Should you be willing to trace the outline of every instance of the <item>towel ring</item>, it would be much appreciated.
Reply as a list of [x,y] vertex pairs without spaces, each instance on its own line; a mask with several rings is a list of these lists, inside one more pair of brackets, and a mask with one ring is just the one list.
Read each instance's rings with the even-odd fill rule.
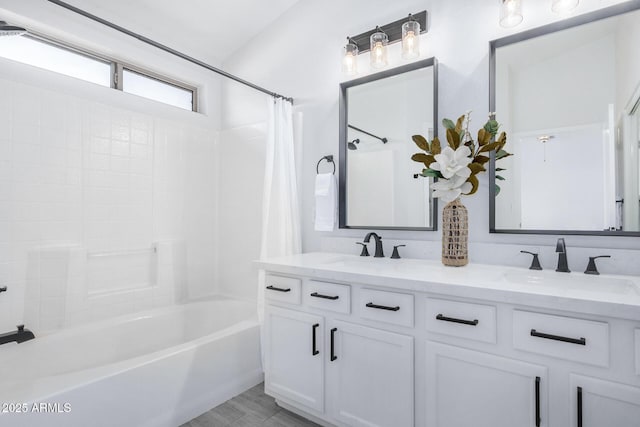
[[333,159],[333,155],[328,155],[323,157],[317,162],[316,171],[318,175],[319,173],[319,166],[322,161],[325,160],[333,165],[333,172],[332,172],[335,176],[336,167],[335,163]]

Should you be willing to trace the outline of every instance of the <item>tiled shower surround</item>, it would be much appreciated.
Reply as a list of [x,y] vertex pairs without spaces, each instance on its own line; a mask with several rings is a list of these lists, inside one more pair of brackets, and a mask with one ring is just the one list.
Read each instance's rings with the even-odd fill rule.
[[12,330],[19,322],[38,333],[178,302],[186,297],[212,292],[215,284],[215,172],[216,134],[215,130],[144,114],[144,100],[133,99],[132,105],[141,105],[136,112],[8,80],[0,80],[0,285],[9,287],[8,292],[0,294],[0,332]]

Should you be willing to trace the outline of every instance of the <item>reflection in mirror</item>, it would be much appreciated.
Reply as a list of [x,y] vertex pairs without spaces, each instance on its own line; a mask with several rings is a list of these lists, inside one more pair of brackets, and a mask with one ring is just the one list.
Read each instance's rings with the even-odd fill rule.
[[429,191],[430,179],[414,177],[415,166],[410,156],[416,151],[410,136],[418,134],[433,136],[436,119],[435,59],[428,59],[342,84],[341,121],[340,228],[420,229],[434,230],[434,204]]
[[491,43],[492,75],[492,109],[507,133],[514,156],[500,161],[499,169],[492,171],[500,190],[493,189],[491,197],[492,232],[588,234],[626,234],[640,231],[640,215],[638,130],[640,91],[640,11],[622,5],[498,40]]

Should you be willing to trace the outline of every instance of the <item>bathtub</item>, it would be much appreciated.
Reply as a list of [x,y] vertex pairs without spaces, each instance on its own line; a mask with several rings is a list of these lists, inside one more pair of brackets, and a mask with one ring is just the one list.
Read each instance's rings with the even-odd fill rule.
[[59,331],[21,344],[5,344],[0,350],[0,427],[111,426],[117,427],[178,426],[262,381],[259,330],[255,304],[227,298],[217,298],[145,312]]

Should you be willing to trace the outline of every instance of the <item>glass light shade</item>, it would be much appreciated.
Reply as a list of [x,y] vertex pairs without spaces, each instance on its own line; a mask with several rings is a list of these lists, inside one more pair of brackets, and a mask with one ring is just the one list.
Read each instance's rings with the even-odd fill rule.
[[499,22],[501,27],[508,28],[514,27],[521,23],[523,19],[522,8],[522,0],[501,0],[502,4],[500,10],[500,18]]
[[402,58],[407,59],[411,59],[419,57],[420,53],[420,26],[419,22],[412,20],[405,22],[402,26]]
[[382,68],[388,65],[387,53],[388,37],[384,32],[378,31],[380,32],[373,33],[370,37],[370,64],[372,68]]
[[561,15],[569,12],[576,8],[579,4],[579,0],[552,0],[552,11]]
[[358,48],[356,44],[350,42],[344,46],[343,51],[342,70],[344,74],[349,76],[357,74],[357,64]]

